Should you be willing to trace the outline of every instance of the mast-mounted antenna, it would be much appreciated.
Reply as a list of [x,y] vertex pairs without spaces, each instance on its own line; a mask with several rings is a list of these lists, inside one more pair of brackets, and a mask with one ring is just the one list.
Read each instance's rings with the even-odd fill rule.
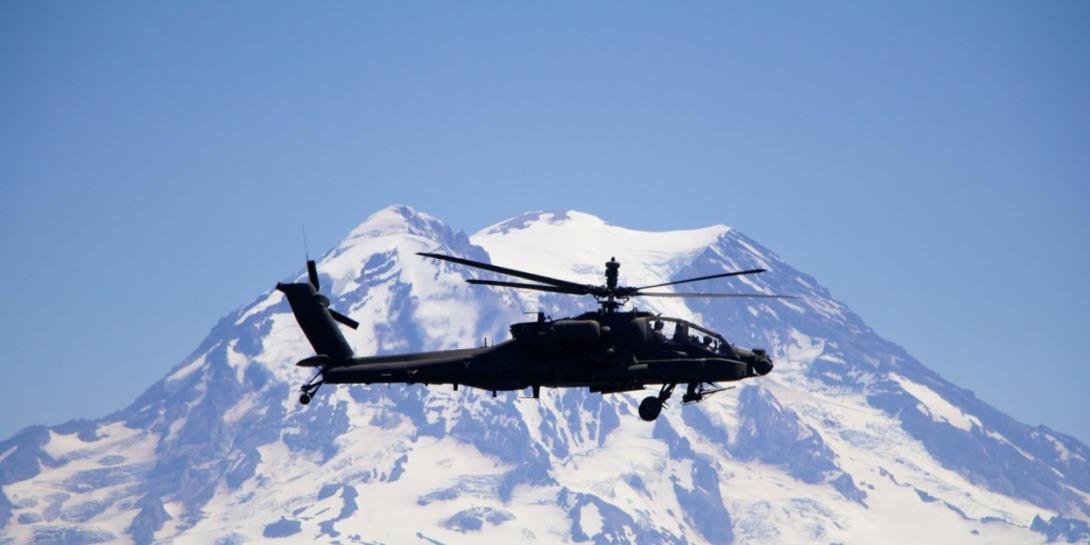
[[307,242],[307,238],[305,228],[305,223],[301,223],[301,228],[302,236],[304,244],[305,256],[309,262],[309,250]]

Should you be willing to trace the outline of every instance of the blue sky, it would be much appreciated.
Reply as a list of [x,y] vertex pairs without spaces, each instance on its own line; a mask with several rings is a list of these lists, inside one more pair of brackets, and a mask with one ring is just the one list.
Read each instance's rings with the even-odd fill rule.
[[393,202],[409,204],[469,232],[527,210],[576,208],[637,229],[676,229],[723,223],[735,226],[820,280],[878,331],[957,384],[1015,416],[1090,440],[1087,351],[1090,263],[1090,3],[969,2],[899,3],[560,3],[321,3],[4,3],[0,8],[0,275],[5,291],[0,323],[0,393],[10,407],[0,415],[0,437],[26,425],[96,417],[122,407],[191,351],[219,318],[301,266],[300,224],[305,222],[313,251],[330,247],[368,214]]

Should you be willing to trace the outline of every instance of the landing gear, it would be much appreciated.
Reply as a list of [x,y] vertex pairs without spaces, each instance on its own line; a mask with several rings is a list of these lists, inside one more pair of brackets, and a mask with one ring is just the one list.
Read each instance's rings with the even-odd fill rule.
[[644,399],[640,404],[638,411],[641,418],[646,421],[654,421],[660,414],[663,406],[672,394],[675,384],[664,384],[657,396],[650,396]]
[[698,402],[703,399],[703,393],[698,388],[699,385],[695,383],[688,383],[686,391],[682,398],[682,403],[685,404]]
[[649,396],[642,400],[638,410],[640,418],[646,421],[654,421],[660,413],[662,408],[662,403],[656,396]]
[[299,399],[299,403],[304,406],[309,404],[317,391],[324,383],[321,372],[320,371],[300,388],[301,392]]

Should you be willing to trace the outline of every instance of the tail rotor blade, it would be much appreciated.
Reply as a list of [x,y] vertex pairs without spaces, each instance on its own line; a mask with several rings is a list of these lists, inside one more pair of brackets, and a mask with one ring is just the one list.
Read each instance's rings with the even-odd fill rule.
[[317,273],[316,262],[313,260],[308,260],[307,263],[308,274],[309,280],[312,285],[317,292],[320,289],[318,272]]
[[354,330],[358,328],[359,324],[358,322],[339,312],[330,308],[329,311],[334,320]]

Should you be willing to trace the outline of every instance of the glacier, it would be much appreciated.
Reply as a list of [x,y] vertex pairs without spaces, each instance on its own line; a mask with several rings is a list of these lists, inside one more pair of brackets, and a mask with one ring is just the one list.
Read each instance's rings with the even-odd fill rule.
[[0,543],[288,543],[303,539],[324,543],[621,543],[1034,543],[1090,540],[1090,452],[1080,441],[1045,427],[1022,424],[948,381],[878,334],[816,281],[738,230],[721,225],[686,231],[648,232],[623,228],[579,211],[530,212],[467,235],[407,206],[390,206],[370,216],[320,259],[321,282],[336,307],[362,324],[345,335],[359,355],[475,346],[506,337],[508,325],[539,309],[554,317],[578,314],[593,302],[565,296],[465,285],[471,271],[414,256],[421,251],[447,253],[589,283],[598,282],[605,260],[618,258],[623,283],[635,285],[743,268],[768,267],[764,275],[726,279],[717,289],[803,295],[790,301],[636,300],[639,308],[701,322],[739,345],[767,347],[777,363],[775,371],[696,405],[671,407],[653,424],[634,416],[640,393],[600,395],[578,390],[543,390],[541,398],[424,386],[344,386],[323,388],[308,408],[296,404],[295,388],[309,376],[293,362],[312,354],[281,294],[271,289],[220,320],[196,350],[128,406],[102,418],[26,428],[0,443]]

